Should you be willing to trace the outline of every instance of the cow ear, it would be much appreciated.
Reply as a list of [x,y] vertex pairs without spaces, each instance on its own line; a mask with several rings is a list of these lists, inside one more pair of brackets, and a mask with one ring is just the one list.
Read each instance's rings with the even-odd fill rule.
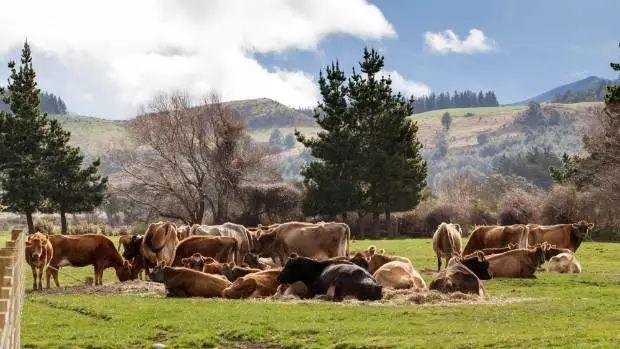
[[297,259],[299,257],[298,254],[294,253],[292,253],[289,255],[289,259]]
[[479,262],[483,262],[485,260],[485,256],[483,252],[482,251],[478,251],[477,253],[477,257]]
[[588,229],[593,229],[594,227],[594,223],[588,223],[587,226]]
[[376,250],[378,251],[375,253],[382,255],[386,254],[385,253],[385,249],[381,248],[383,249]]

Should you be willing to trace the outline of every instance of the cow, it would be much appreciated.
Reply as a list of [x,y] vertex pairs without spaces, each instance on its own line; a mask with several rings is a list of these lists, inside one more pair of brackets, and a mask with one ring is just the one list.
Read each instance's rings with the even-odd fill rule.
[[231,237],[237,240],[238,246],[238,260],[234,260],[237,265],[241,265],[245,262],[248,255],[254,248],[254,238],[244,226],[237,224],[228,222],[221,225],[193,225],[189,230],[189,235],[192,236],[196,235],[219,236],[224,236]]
[[46,273],[46,287],[50,288],[50,276],[53,276],[56,287],[59,287],[58,276],[59,269],[64,266],[82,267],[90,265],[94,265],[95,285],[102,285],[102,279],[104,270],[111,267],[115,269],[119,281],[126,281],[134,278],[131,264],[123,259],[110,239],[102,235],[94,234],[85,234],[83,235],[70,236],[54,235],[49,237],[53,250],[53,255]]
[[291,284],[301,280],[309,290],[308,296],[313,297],[317,295],[324,295],[331,300],[340,301],[347,297],[352,297],[362,300],[377,300],[382,298],[382,288],[372,276],[369,272],[358,266],[349,262],[339,261],[320,261],[313,259],[292,254],[285,265],[278,277],[278,282],[281,283]]
[[253,273],[256,273],[262,271],[261,269],[257,269],[235,266],[231,263],[220,263],[211,258],[207,257],[205,261],[202,271],[206,273],[222,275],[232,282],[236,280],[240,277]]
[[465,257],[469,257],[474,256],[479,252],[486,256],[505,252],[516,249],[519,247],[517,243],[509,243],[508,246],[499,248],[487,248],[475,251],[474,253],[464,256]]
[[429,285],[429,289],[438,291],[442,293],[448,293],[459,292],[473,294],[481,296],[485,296],[485,290],[481,281],[469,268],[462,264],[460,258],[452,258],[445,269],[440,271],[430,283]]
[[377,269],[373,275],[377,282],[384,287],[388,287],[398,289],[406,289],[413,288],[422,289],[426,288],[426,285],[420,274],[416,271],[410,263],[399,261],[393,261],[382,265],[381,267]]
[[359,266],[366,270],[369,270],[369,263],[367,258],[365,258],[363,254],[359,252],[358,252],[353,255],[349,257],[339,256],[326,259],[326,260],[333,261],[341,261],[350,262]]
[[27,237],[25,249],[25,256],[26,262],[31,266],[33,277],[33,290],[42,290],[42,280],[43,274],[46,270],[53,256],[53,248],[48,236],[48,235],[37,232]]
[[531,249],[517,249],[498,254],[492,255],[487,257],[489,264],[489,270],[494,277],[532,278],[540,266],[546,262],[546,246],[542,245]]
[[150,279],[155,282],[164,283],[168,296],[185,297],[205,297],[209,298],[216,297],[222,297],[222,291],[231,285],[229,281],[221,277],[182,267],[172,267],[164,265],[157,265],[150,274]]
[[176,246],[179,242],[176,230],[176,224],[169,222],[160,222],[150,224],[142,240],[140,247],[140,253],[143,258],[147,274],[149,274],[149,268],[159,264],[168,265],[172,263]]
[[570,250],[575,253],[583,241],[585,239],[589,236],[589,232],[595,225],[582,220],[576,223],[570,224],[562,224],[547,226],[531,224],[528,224],[529,232],[529,244],[532,245],[540,244],[546,242],[556,246],[558,248],[570,249]]
[[508,246],[511,243],[517,243],[520,248],[528,248],[528,229],[526,225],[519,224],[508,226],[479,226],[473,231],[462,253],[464,255],[468,255],[478,250],[489,248],[500,248]]
[[550,258],[549,263],[548,272],[566,273],[581,273],[581,265],[572,252],[566,253],[561,253],[554,256]]
[[309,291],[306,285],[303,282],[299,281],[291,284],[280,284],[276,293],[276,296],[281,297],[287,297],[300,298],[300,299],[304,298],[308,298]]
[[370,259],[368,263],[368,271],[373,274],[383,265],[390,262],[395,261],[399,261],[407,263],[412,265],[411,261],[405,257],[395,256],[391,256],[380,254],[374,254]]
[[349,255],[352,256],[357,255],[361,255],[368,260],[375,254],[384,254],[386,250],[382,249],[378,249],[375,245],[370,245],[367,249],[363,251],[353,252]]
[[302,256],[318,259],[325,259],[340,256],[348,256],[349,252],[350,229],[346,224],[331,222],[327,223],[323,222],[317,224],[301,222],[289,222],[278,225],[274,228],[261,232],[257,239],[255,250],[261,257],[271,257],[277,265],[283,265],[287,262],[287,257],[292,253]]
[[278,268],[251,273],[238,277],[230,286],[223,290],[223,297],[235,299],[246,298],[259,298],[271,296],[275,294],[280,284],[278,281],[278,276],[282,269]]
[[211,257],[220,262],[227,262],[237,260],[238,247],[236,239],[230,237],[220,236],[190,236],[179,243],[174,251],[171,266],[182,266],[182,259],[192,256],[195,253],[199,253],[205,257]]
[[188,225],[182,225],[177,228],[177,237],[179,241],[180,241],[190,236],[190,228],[192,228]]
[[441,257],[446,259],[446,266],[453,255],[461,255],[461,239],[462,231],[460,225],[457,224],[441,223],[438,227],[433,236],[433,248],[437,258],[438,272],[441,268]]
[[480,251],[475,253],[464,257],[457,257],[460,263],[462,264],[472,271],[479,279],[484,280],[490,280],[493,276],[489,269],[489,263],[484,254]]
[[123,246],[123,251],[122,256],[131,263],[132,267],[133,278],[143,279],[142,273],[145,268],[145,263],[140,251],[143,238],[143,235],[127,235],[119,237],[119,246],[118,248],[120,252],[120,246]]

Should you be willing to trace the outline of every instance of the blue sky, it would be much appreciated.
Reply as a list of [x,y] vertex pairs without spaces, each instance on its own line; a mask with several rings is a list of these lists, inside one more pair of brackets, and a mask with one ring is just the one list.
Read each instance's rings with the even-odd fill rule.
[[471,89],[495,90],[501,104],[519,101],[563,84],[593,75],[608,78],[617,78],[608,62],[620,60],[620,0],[522,0],[471,1],[454,0],[432,1],[364,0],[190,0],[178,1],[156,0],[67,0],[60,2],[40,0],[21,0],[3,3],[0,14],[0,81],[6,81],[8,60],[17,58],[25,37],[30,41],[41,88],[63,97],[72,112],[116,119],[130,118],[157,93],[182,89],[197,98],[216,91],[225,100],[268,97],[291,106],[314,106],[319,96],[316,82],[319,70],[337,59],[346,71],[357,65],[365,45],[380,50],[386,57],[385,72],[392,75],[395,88],[407,93]]

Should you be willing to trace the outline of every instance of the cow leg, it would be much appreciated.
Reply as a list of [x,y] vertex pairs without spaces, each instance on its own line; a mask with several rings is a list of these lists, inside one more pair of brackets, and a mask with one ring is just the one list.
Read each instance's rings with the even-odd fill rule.
[[54,279],[55,284],[57,288],[60,287],[58,279],[59,269],[60,267],[57,268],[52,270],[52,275]]
[[38,268],[38,290],[42,290],[42,279],[44,268],[44,266],[42,266]]
[[95,266],[95,285],[102,285],[102,282],[103,268],[99,266]]
[[35,266],[31,265],[32,272],[33,276],[33,290],[37,290],[37,268]]
[[441,262],[441,257],[438,253],[437,257],[438,273],[441,269],[442,261]]

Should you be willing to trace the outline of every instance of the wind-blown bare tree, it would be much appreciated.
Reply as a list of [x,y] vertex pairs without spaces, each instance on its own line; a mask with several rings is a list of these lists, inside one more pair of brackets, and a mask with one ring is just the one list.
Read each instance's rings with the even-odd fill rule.
[[157,216],[181,220],[187,223],[201,223],[205,222],[220,223],[230,219],[232,207],[241,197],[239,190],[242,184],[253,182],[272,181],[278,177],[277,172],[271,162],[266,159],[267,149],[251,140],[246,132],[245,123],[237,113],[223,104],[215,94],[194,105],[187,93],[161,94],[152,100],[143,113],[130,123],[130,129],[136,143],[136,148],[119,156],[118,161],[127,181],[116,190]]

